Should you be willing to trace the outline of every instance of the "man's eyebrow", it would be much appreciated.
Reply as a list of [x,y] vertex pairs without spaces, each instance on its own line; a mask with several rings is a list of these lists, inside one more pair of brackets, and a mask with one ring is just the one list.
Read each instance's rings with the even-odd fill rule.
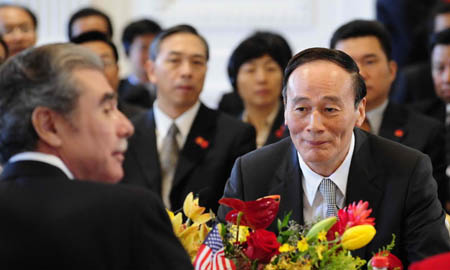
[[116,93],[105,93],[101,99],[99,103],[100,105],[104,105],[103,104],[113,101],[116,101],[117,99],[118,98]]

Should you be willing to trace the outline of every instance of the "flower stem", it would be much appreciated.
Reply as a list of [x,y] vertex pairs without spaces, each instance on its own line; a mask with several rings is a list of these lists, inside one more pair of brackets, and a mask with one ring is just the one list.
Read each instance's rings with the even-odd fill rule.
[[243,214],[243,212],[239,212],[237,217],[236,224],[237,226],[236,241],[234,242],[239,243],[239,233],[240,229],[239,231],[240,224]]

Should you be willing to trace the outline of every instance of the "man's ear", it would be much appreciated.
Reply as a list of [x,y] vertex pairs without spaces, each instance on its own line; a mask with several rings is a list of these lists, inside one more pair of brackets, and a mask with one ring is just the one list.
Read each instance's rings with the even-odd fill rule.
[[148,59],[145,64],[145,68],[147,76],[150,82],[154,84],[157,82],[157,79],[154,73],[155,73],[155,62],[149,59]]
[[365,112],[366,102],[366,98],[364,97],[359,103],[355,113],[357,113],[357,120],[355,124],[355,126],[360,127],[363,123],[365,119]]
[[31,121],[32,119],[32,124],[40,140],[49,145],[53,147],[57,147],[61,145],[62,141],[57,131],[56,126],[56,122],[58,117],[62,117],[49,108],[40,106],[35,108],[32,114]]

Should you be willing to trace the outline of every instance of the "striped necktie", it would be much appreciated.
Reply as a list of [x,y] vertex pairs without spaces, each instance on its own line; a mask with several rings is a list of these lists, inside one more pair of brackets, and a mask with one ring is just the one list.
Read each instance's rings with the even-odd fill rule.
[[161,195],[164,203],[167,208],[170,209],[170,192],[172,188],[173,179],[175,174],[176,167],[179,154],[179,148],[178,143],[176,137],[179,131],[175,123],[173,123],[169,129],[167,134],[163,141],[162,147],[160,155],[160,159],[162,178],[162,186]]

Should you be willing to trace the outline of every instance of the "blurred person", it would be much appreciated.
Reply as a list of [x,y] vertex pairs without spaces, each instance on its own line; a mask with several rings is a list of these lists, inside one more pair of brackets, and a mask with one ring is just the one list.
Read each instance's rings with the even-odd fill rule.
[[133,133],[133,126],[117,108],[117,95],[106,80],[101,59],[89,50],[80,46],[66,43],[48,45],[28,50],[8,60],[0,69],[0,108],[0,158],[3,163],[7,161],[0,179],[0,269],[193,269],[189,257],[174,234],[168,217],[160,201],[154,193],[141,189],[109,184],[118,182],[123,176],[122,164],[127,146],[127,140]]
[[256,32],[241,42],[232,53],[228,62],[228,76],[233,88],[233,94],[237,93],[239,97],[243,100],[244,108],[239,114],[238,118],[254,126],[256,131],[256,144],[258,148],[277,141],[285,137],[289,134],[284,124],[284,109],[282,103],[281,94],[283,71],[292,55],[291,49],[285,39],[281,36],[275,33],[267,32]]
[[334,33],[330,42],[331,48],[340,50],[350,55],[357,64],[367,88],[366,118],[363,124],[362,128],[369,132],[416,149],[426,154],[431,158],[433,166],[433,175],[438,184],[439,198],[444,207],[450,199],[450,187],[449,180],[445,173],[446,164],[445,159],[445,147],[444,126],[436,120],[413,111],[403,105],[397,104],[389,100],[389,92],[396,75],[397,67],[396,63],[391,57],[391,44],[388,33],[380,22],[368,20],[354,20],[339,27]]
[[[81,45],[90,49],[102,59],[104,66],[104,72],[107,79],[111,87],[117,92],[118,87],[119,83],[119,67],[118,63],[119,57],[117,49],[115,45],[107,37],[107,36],[100,32],[92,31],[94,32],[86,32],[72,39],[71,42]],[[142,108],[129,104],[123,101],[119,100],[118,105],[119,110],[125,114],[129,118],[130,118],[145,111]]]
[[38,23],[37,18],[31,10],[23,6],[12,4],[0,4],[0,34],[8,46],[9,55],[12,56],[26,49],[35,46],[37,39],[37,27]]
[[120,80],[119,89],[119,98],[133,104],[147,108],[151,107],[156,97],[156,89],[150,82],[146,74],[145,65],[148,59],[148,53],[150,45],[154,38],[162,29],[155,21],[148,19],[141,19],[130,23],[125,28],[122,35],[122,43],[131,66],[132,72],[127,78]]
[[0,37],[0,65],[1,65],[5,62],[9,55],[8,47],[5,41]]
[[[436,94],[434,90],[430,57],[428,57],[425,61],[404,67],[399,73],[396,86],[391,96],[392,100],[398,103],[411,104],[423,101],[425,99],[436,98]],[[439,1],[433,10],[430,20],[429,27],[429,31],[430,35],[444,30],[450,27],[450,3]]]
[[125,175],[122,183],[137,185],[150,189],[159,194],[167,208],[174,210],[182,209],[185,196],[191,191],[198,196],[200,205],[215,212],[226,181],[236,158],[255,149],[255,131],[251,126],[220,112],[210,109],[200,102],[199,95],[203,89],[209,55],[208,43],[193,27],[186,25],[178,25],[162,31],[155,38],[151,45],[149,60],[147,64],[147,73],[150,80],[157,88],[157,98],[149,111],[133,120],[137,132],[130,139],[129,150],[126,154],[124,165]]
[[[365,120],[366,88],[357,65],[350,56],[341,51],[322,48],[309,48],[295,55],[286,66],[283,81],[283,93],[286,123],[289,128],[290,137],[254,151],[237,159],[226,187],[223,196],[248,201],[275,194],[280,195],[278,218],[282,219],[286,213],[291,212],[291,218],[302,226],[336,214],[337,210],[354,202],[367,201],[375,219],[376,234],[372,241],[365,247],[352,251],[352,255],[368,260],[382,247],[392,241],[392,234],[396,234],[396,243],[391,252],[400,258],[406,269],[410,263],[443,252],[450,251],[450,239],[444,223],[445,215],[437,197],[437,186],[432,174],[432,166],[428,156],[411,148],[366,132],[359,128]],[[220,220],[224,220],[229,208],[220,205],[218,216]],[[277,230],[276,220],[268,227],[272,232]]]
[[92,7],[87,7],[79,10],[72,14],[69,20],[68,25],[68,35],[69,41],[81,34],[86,32],[95,31],[102,32],[107,36],[109,40],[112,40],[113,34],[113,26],[111,20],[107,14],[100,10]]

